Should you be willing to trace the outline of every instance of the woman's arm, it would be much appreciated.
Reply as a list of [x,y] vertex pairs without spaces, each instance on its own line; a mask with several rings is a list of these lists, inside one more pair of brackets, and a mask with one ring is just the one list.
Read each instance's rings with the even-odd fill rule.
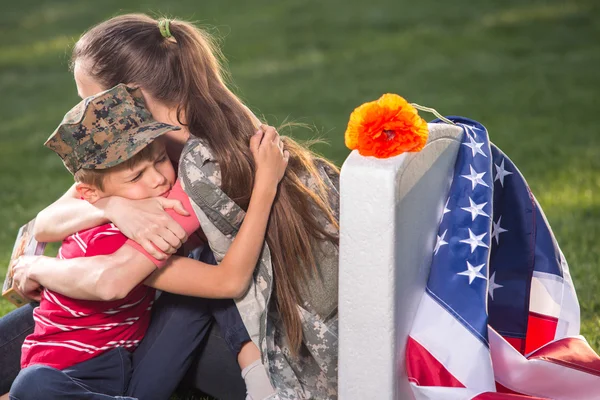
[[[13,269],[16,281],[32,280],[47,288],[70,297],[80,299],[109,301],[123,298],[137,285],[145,279],[147,285],[169,292],[199,297],[216,298],[236,298],[241,296],[247,287],[261,251],[271,206],[276,193],[276,186],[266,184],[257,180],[245,219],[236,238],[219,266],[210,265],[185,257],[171,257],[166,265],[158,270],[151,260],[132,246],[123,246],[111,255],[61,260],[49,257],[21,257]],[[18,289],[31,298],[35,297],[33,288],[19,287]],[[27,279],[22,279],[22,273],[28,265]]]
[[73,233],[112,221],[121,231],[124,235],[140,244],[147,252],[157,259],[165,259],[164,253],[173,254],[187,239],[185,232],[164,210],[171,208],[181,215],[188,215],[180,201],[160,197],[140,200],[130,200],[114,196],[101,199],[92,204],[79,198],[74,184],[64,195],[37,215],[34,231],[35,239],[41,242],[51,242],[60,241]]
[[[256,161],[257,169],[253,191],[246,216],[236,238],[219,267],[213,266],[189,259],[177,259],[164,271],[149,280],[149,284],[177,293],[224,298],[237,297],[245,291],[263,246],[265,233],[271,207],[275,197],[277,186],[285,171],[289,154],[282,151],[282,143],[274,128],[268,127],[264,136],[260,130],[251,140],[251,149]],[[74,298],[96,300],[112,300],[122,298],[132,289],[156,269],[154,263],[142,253],[130,246],[124,246],[112,255],[62,260],[46,257],[21,257],[13,269],[15,282],[18,290],[30,298],[37,289],[37,283],[52,290]],[[213,284],[218,280],[231,280],[231,287],[228,283],[218,284],[213,291],[205,294],[208,285],[202,283],[205,275],[207,282]],[[194,291],[194,285],[198,285],[198,291]]]
[[265,136],[255,135],[251,140],[250,146],[257,165],[255,182],[247,212],[239,231],[219,266],[200,263],[190,258],[172,257],[167,264],[148,278],[145,283],[158,289],[179,294],[211,298],[239,298],[245,293],[262,250],[271,208],[277,191],[277,186],[285,171],[289,154],[282,151],[282,143],[274,128],[266,128]]
[[[33,299],[39,299],[40,293],[40,285],[69,297],[88,300],[113,300],[123,298],[132,289],[154,271],[157,265],[164,265],[164,260],[169,256],[153,248],[154,251],[160,253],[160,257],[154,258],[141,245],[129,239],[127,246],[122,246],[112,254],[108,255],[91,256],[69,259],[61,259],[39,256],[24,256],[19,258],[16,264],[12,267],[15,289],[27,297]],[[188,232],[192,233],[200,227],[188,198],[178,197],[184,199],[189,212],[183,210],[188,216],[183,216],[172,210],[167,210],[175,218],[179,220],[173,223],[183,231],[182,235],[186,237],[186,232],[180,225],[185,226]],[[185,196],[181,186],[177,185],[170,193],[179,192]],[[180,204],[181,200],[171,200]],[[137,213],[134,209],[132,216]]]
[[276,185],[259,186],[264,184],[258,181],[255,185],[246,216],[236,237],[219,266],[202,263],[190,258],[182,257],[171,257],[166,265],[152,274],[145,282],[148,285],[164,291],[191,296],[211,298],[237,298],[242,296],[246,291],[262,250],[271,207],[276,194]]
[[[69,259],[62,259],[39,256],[21,256],[12,268],[14,281],[13,287],[27,297],[38,300],[40,296],[40,285],[69,297],[87,300],[101,300],[108,301],[123,298],[136,286],[155,270],[157,265],[164,265],[164,261],[153,258],[141,245],[129,239],[128,245],[124,245],[110,255],[97,255],[90,251],[89,245],[85,257]],[[171,210],[167,211],[192,233],[200,227],[188,198],[185,196],[185,203],[190,212],[186,212],[187,216],[182,216]],[[177,185],[171,193],[178,191],[184,194],[181,186]],[[159,252],[162,259],[166,259],[167,255]],[[179,224],[174,222],[179,228],[183,230]],[[182,235],[187,235],[185,230]]]
[[76,299],[110,301],[124,298],[132,289],[156,269],[155,265],[142,253],[129,246],[123,246],[113,254],[99,256],[68,259],[63,259],[41,256],[21,256],[13,267],[13,287],[25,296],[32,299],[40,299],[39,292],[40,286]]

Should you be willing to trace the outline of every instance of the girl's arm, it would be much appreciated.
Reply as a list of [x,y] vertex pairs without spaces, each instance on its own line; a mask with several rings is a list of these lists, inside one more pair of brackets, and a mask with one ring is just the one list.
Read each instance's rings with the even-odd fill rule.
[[179,201],[162,198],[155,198],[140,200],[130,200],[114,196],[101,199],[92,204],[79,198],[74,184],[63,196],[43,210],[37,215],[34,230],[34,237],[41,242],[51,242],[60,241],[73,233],[112,221],[121,231],[124,235],[140,244],[147,252],[157,259],[162,259],[166,257],[161,251],[168,254],[174,253],[187,238],[184,231],[163,209],[171,208],[182,215],[188,215]]
[[[245,291],[263,246],[265,233],[271,207],[275,197],[277,185],[283,176],[288,161],[289,153],[282,151],[282,143],[276,131],[269,126],[264,134],[260,130],[251,140],[251,149],[255,159],[257,168],[254,187],[247,214],[236,238],[219,267],[213,266],[190,259],[181,258],[172,262],[164,271],[149,279],[149,283],[159,288],[168,288],[172,292],[223,298],[237,297]],[[122,298],[132,289],[156,269],[154,263],[142,253],[130,246],[124,246],[112,255],[63,260],[46,257],[21,257],[13,269],[17,289],[30,298],[38,288],[38,284],[73,298],[99,300],[110,300]],[[217,285],[208,291],[206,283],[199,282],[206,282]],[[232,279],[231,285],[218,281]],[[194,291],[194,285],[199,285],[198,290]]]
[[276,186],[271,184],[261,187],[262,183],[257,180],[254,187],[247,213],[236,237],[219,266],[202,263],[190,258],[182,257],[171,257],[167,265],[153,273],[145,282],[148,285],[164,291],[190,296],[212,298],[237,298],[242,296],[246,291],[262,250],[270,211],[276,194]]

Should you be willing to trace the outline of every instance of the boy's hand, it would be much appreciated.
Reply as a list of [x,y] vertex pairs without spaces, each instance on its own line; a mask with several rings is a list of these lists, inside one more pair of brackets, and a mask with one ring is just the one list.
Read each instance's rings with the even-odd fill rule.
[[33,264],[41,260],[45,256],[21,256],[13,263],[11,271],[13,275],[13,284],[12,288],[20,294],[25,297],[33,300],[40,301],[41,297],[41,285],[36,281],[32,280],[29,276],[30,270]]
[[284,149],[284,143],[273,126],[261,125],[259,129],[250,140],[250,148],[254,158],[256,166],[255,181],[255,186],[260,185],[265,185],[265,187],[276,187],[284,175],[289,159],[289,152]]

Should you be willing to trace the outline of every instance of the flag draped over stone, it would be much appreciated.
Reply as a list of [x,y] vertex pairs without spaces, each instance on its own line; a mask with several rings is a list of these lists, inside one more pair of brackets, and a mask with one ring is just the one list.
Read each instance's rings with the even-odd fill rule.
[[600,398],[600,358],[580,335],[579,306],[567,263],[557,244],[546,218],[523,177],[512,162],[494,145],[489,142],[488,132],[480,123],[464,118],[454,116],[453,121],[463,128],[464,135],[455,166],[454,177],[440,223],[426,290],[422,297],[407,345],[406,359],[408,375],[416,399],[500,399],[520,398],[585,399]]

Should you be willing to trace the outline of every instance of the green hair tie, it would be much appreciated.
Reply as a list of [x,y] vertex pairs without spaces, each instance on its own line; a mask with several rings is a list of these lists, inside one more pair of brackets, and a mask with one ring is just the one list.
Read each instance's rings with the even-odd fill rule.
[[161,19],[158,24],[159,29],[162,36],[167,39],[172,37],[172,35],[170,31],[169,26],[170,21],[167,19]]

